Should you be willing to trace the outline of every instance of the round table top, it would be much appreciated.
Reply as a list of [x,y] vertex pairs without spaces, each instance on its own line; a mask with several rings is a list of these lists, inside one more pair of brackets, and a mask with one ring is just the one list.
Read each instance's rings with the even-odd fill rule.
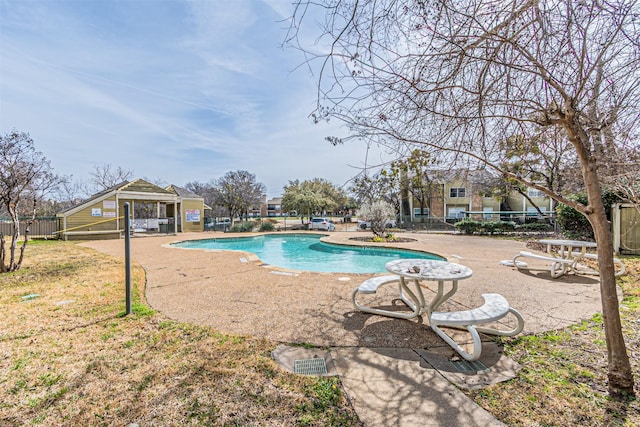
[[542,239],[538,241],[543,244],[561,246],[583,247],[587,247],[594,248],[598,245],[594,242],[584,241],[572,240],[550,239]]
[[462,265],[445,261],[422,259],[400,259],[386,263],[385,268],[391,273],[410,278],[428,280],[460,280],[470,277],[473,273],[471,269]]

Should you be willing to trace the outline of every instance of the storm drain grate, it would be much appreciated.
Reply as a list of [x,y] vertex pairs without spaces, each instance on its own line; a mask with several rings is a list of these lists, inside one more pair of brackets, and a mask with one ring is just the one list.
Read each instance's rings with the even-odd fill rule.
[[450,361],[456,370],[460,372],[467,373],[481,371],[487,371],[490,369],[480,361],[456,360],[458,361]]
[[294,371],[296,374],[307,375],[318,375],[327,374],[327,369],[326,362],[324,358],[315,358],[311,359],[295,360],[294,363]]

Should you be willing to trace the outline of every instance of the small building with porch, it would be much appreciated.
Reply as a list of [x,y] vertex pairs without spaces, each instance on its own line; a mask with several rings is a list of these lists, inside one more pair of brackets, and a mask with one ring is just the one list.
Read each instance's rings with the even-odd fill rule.
[[204,212],[207,207],[204,203],[204,198],[199,196],[187,189],[173,185],[171,185],[165,188],[177,196],[177,204],[178,214],[174,216],[173,205],[167,205],[167,216],[177,218],[177,232],[198,232],[204,230]]
[[116,239],[124,236],[124,203],[130,203],[130,223],[133,233],[174,233],[184,231],[203,231],[204,200],[193,193],[175,186],[163,188],[141,179],[124,182],[94,195],[80,204],[57,214],[58,234],[63,240]]

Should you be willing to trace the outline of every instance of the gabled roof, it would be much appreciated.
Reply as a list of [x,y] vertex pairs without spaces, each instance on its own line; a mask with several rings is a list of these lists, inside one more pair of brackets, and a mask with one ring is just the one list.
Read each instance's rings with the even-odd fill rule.
[[57,213],[59,214],[63,214],[84,205],[100,199],[116,191],[120,188],[124,186],[129,183],[129,181],[125,181],[114,186],[101,191],[78,203]]
[[56,215],[62,215],[69,214],[79,210],[86,206],[107,198],[117,193],[135,193],[142,194],[146,193],[152,195],[158,195],[162,200],[169,199],[175,200],[176,194],[139,178],[133,181],[125,181],[112,187],[106,189],[93,195],[87,199],[76,205],[60,212]]
[[169,185],[171,186],[166,187],[166,190],[171,192],[183,198],[202,198],[202,196],[200,196],[193,192],[187,189],[173,185]]
[[169,194],[175,194],[175,193],[151,183],[141,179],[137,179],[127,183],[118,189],[118,191],[128,191],[133,192]]

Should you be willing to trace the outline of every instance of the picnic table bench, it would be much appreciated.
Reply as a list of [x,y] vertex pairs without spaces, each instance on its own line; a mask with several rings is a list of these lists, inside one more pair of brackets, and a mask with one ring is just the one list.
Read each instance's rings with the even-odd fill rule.
[[[430,320],[430,325],[433,330],[466,360],[472,361],[476,360],[480,357],[482,348],[479,332],[491,335],[508,336],[512,336],[522,332],[524,325],[524,319],[518,311],[509,306],[508,302],[501,294],[489,293],[487,294],[481,294],[485,301],[482,306],[470,310],[432,313]],[[473,342],[473,350],[470,354],[463,349],[447,334],[439,326],[465,329],[471,334]],[[510,330],[501,330],[494,328],[477,327],[481,325],[498,321],[510,314],[510,313],[516,317],[518,323],[516,327]]]
[[[478,332],[492,335],[511,336],[520,333],[524,326],[524,321],[519,312],[512,308],[502,295],[491,293],[483,294],[484,302],[482,306],[468,310],[454,311],[436,311],[442,304],[454,295],[458,288],[458,282],[471,276],[472,272],[470,268],[458,264],[442,261],[418,259],[392,261],[386,264],[386,269],[393,274],[373,277],[364,281],[352,291],[352,300],[356,308],[363,312],[405,319],[411,319],[425,312],[429,320],[430,327],[463,358],[470,361],[476,360],[481,356],[482,346]],[[371,307],[361,304],[356,297],[360,294],[375,294],[382,285],[398,283],[400,299],[410,308],[410,312],[400,312]],[[472,353],[466,351],[450,336],[441,327],[461,329],[468,331],[471,335],[473,343]],[[509,314],[514,315],[518,322],[515,328],[505,330],[481,326],[501,320]],[[438,289],[431,301],[426,301],[420,285],[421,281],[437,281]],[[445,281],[451,281],[451,288],[445,293]],[[409,283],[413,283],[415,289],[409,288]]]

